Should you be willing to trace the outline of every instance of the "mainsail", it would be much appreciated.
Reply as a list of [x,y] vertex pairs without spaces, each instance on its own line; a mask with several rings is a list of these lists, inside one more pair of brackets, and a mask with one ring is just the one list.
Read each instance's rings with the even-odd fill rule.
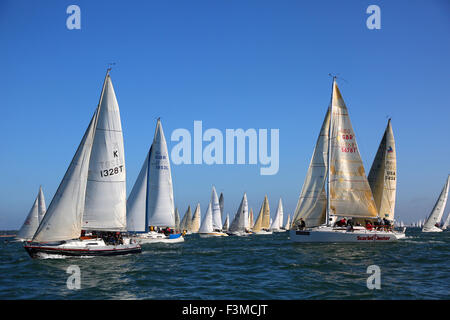
[[250,207],[249,218],[248,226],[250,226],[250,229],[254,224],[254,222],[253,209],[251,208]]
[[223,230],[227,231],[228,230],[229,230],[230,223],[229,222],[230,218],[229,220],[229,214],[227,214],[226,217],[225,221],[223,225]]
[[192,229],[191,231],[195,233],[199,230],[201,222],[201,216],[200,203],[198,203],[193,216],[192,219]]
[[133,232],[144,232],[148,231],[148,226],[146,210],[147,206],[147,201],[148,179],[149,157],[151,149],[146,158],[137,179],[127,200],[127,230]]
[[302,217],[307,226],[315,226],[326,223],[326,214],[340,216],[360,218],[376,218],[378,214],[370,187],[366,177],[355,135],[350,120],[347,108],[341,95],[335,79],[333,79],[332,97],[330,106],[325,117],[302,190],[294,215],[293,224],[298,224]]
[[269,229],[270,225],[270,210],[267,196],[266,194],[258,216],[254,226],[252,230],[255,232],[257,232],[263,229]]
[[114,90],[109,74],[107,74],[103,88],[98,109],[98,115],[96,119],[92,149],[89,162],[89,168],[82,228],[86,230],[95,230],[124,231],[126,228],[126,174],[123,137],[119,108]]
[[282,225],[283,219],[283,207],[281,197],[278,204],[278,206],[275,217],[272,223],[271,224],[270,229],[277,230],[281,229],[284,226]]
[[179,212],[177,207],[175,210],[175,228],[176,230],[180,230],[180,217]]
[[284,227],[284,229],[289,230],[291,226],[290,217],[290,215],[288,215],[287,221]]
[[395,142],[390,119],[389,120],[387,126],[368,176],[368,181],[371,188],[376,206],[380,216],[381,217],[391,221],[394,221],[396,194],[396,151]]
[[192,231],[192,216],[190,204],[184,216],[180,225],[181,226],[181,230]]
[[219,200],[217,195],[215,187],[213,185],[212,192],[211,200],[212,208],[212,217],[213,229],[216,229],[221,230],[223,226],[222,223],[222,216],[220,208]]
[[202,221],[202,223],[200,227],[198,232],[201,233],[209,233],[213,232],[213,225],[212,206],[210,201],[206,213]]
[[222,192],[219,197],[219,205],[221,213],[221,221],[223,221],[224,213],[224,197]]
[[244,232],[248,226],[248,202],[247,197],[245,192],[244,194],[237,212],[229,228],[229,231],[234,232],[241,231],[239,232]]
[[21,228],[18,232],[16,238],[28,241],[32,239],[45,213],[46,208],[45,207],[45,203],[44,196],[42,190],[40,186],[38,194]]
[[447,201],[450,183],[450,175],[449,175],[445,184],[437,201],[425,223],[423,225],[423,229],[425,230],[430,229],[441,221]]

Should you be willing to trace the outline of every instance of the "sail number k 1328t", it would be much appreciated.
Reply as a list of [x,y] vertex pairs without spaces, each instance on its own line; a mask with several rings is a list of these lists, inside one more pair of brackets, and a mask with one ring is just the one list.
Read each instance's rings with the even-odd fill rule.
[[101,170],[100,173],[101,177],[105,177],[115,175],[123,172],[123,165],[120,165],[120,166],[112,168],[112,169]]

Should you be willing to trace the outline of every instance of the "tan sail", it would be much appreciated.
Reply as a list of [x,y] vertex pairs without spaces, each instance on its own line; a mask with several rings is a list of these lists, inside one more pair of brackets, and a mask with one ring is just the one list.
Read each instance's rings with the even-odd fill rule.
[[181,222],[180,227],[181,230],[191,231],[192,227],[192,217],[190,205],[189,205],[187,210]]
[[330,210],[329,214],[348,217],[363,218],[374,218],[378,216],[378,212],[373,197],[365,172],[352,126],[350,120],[347,108],[339,90],[335,80],[333,84],[332,106],[330,146],[329,183]]
[[249,214],[249,225],[250,227],[253,226],[254,222],[253,214],[253,210],[251,207]]
[[198,232],[198,231],[200,227],[201,211],[200,210],[200,203],[198,203],[192,219],[192,222],[191,231],[195,233]]
[[267,195],[265,197],[258,216],[254,226],[252,230],[255,232],[261,231],[262,229],[266,229],[268,230],[270,226],[270,209],[268,200]]
[[326,209],[327,202],[326,200],[325,185],[327,174],[327,169],[328,139],[330,119],[330,107],[327,112],[319,134],[313,154],[298,202],[293,217],[293,225],[299,224],[300,219],[303,219],[308,227],[313,226],[317,226],[325,223]]
[[394,137],[390,118],[389,120],[385,132],[380,144],[368,177],[368,181],[371,188],[377,209],[381,218],[385,218],[391,221],[394,221],[396,194],[396,150]]

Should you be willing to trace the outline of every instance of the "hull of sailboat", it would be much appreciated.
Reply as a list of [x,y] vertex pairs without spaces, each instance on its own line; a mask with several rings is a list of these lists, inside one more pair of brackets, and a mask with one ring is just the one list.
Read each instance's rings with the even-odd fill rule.
[[294,242],[332,242],[330,243],[340,242],[394,242],[405,237],[403,233],[384,231],[372,231],[364,229],[360,229],[351,231],[347,231],[346,229],[336,229],[329,227],[318,227],[304,230],[290,230],[290,239]]
[[59,244],[50,244],[32,243],[28,242],[24,247],[28,254],[33,258],[64,257],[83,257],[106,256],[110,256],[132,254],[140,253],[141,249],[140,245],[135,243],[131,243],[112,245],[107,244],[102,240],[91,239],[93,240],[79,240],[65,241]]
[[249,232],[238,231],[234,232],[228,232],[226,233],[230,236],[249,236],[253,234],[254,233]]
[[288,230],[282,229],[272,229],[271,231],[275,233],[285,232]]
[[423,227],[422,232],[442,232],[443,230],[435,226],[430,227],[432,228],[424,228]]
[[254,232],[255,235],[270,235],[274,232],[270,231],[260,230],[262,231]]
[[228,234],[221,232],[211,232],[207,233],[198,233],[201,238],[216,237],[224,237],[228,236]]
[[151,232],[149,233],[137,236],[133,236],[132,239],[137,243],[141,245],[156,243],[177,243],[184,242],[184,237],[180,234],[182,233],[166,235],[162,233],[159,233]]

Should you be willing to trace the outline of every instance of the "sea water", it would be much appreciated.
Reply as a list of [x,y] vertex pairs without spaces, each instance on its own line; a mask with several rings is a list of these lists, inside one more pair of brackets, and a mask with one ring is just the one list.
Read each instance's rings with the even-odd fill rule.
[[[313,299],[450,299],[450,232],[434,233],[423,233],[418,229],[407,229],[406,238],[395,243],[309,244],[291,243],[288,232],[242,237],[235,236],[211,238],[201,238],[195,234],[187,236],[185,242],[176,244],[144,244],[142,253],[132,255],[88,258],[65,258],[49,257],[45,259],[30,259],[21,242],[11,242],[11,238],[0,238],[0,299],[184,299],[259,300],[280,299],[284,300]],[[379,290],[367,285],[372,275],[370,266],[377,266],[379,270]],[[73,275],[69,270],[75,270],[79,270],[79,289],[71,287],[68,282]]]

